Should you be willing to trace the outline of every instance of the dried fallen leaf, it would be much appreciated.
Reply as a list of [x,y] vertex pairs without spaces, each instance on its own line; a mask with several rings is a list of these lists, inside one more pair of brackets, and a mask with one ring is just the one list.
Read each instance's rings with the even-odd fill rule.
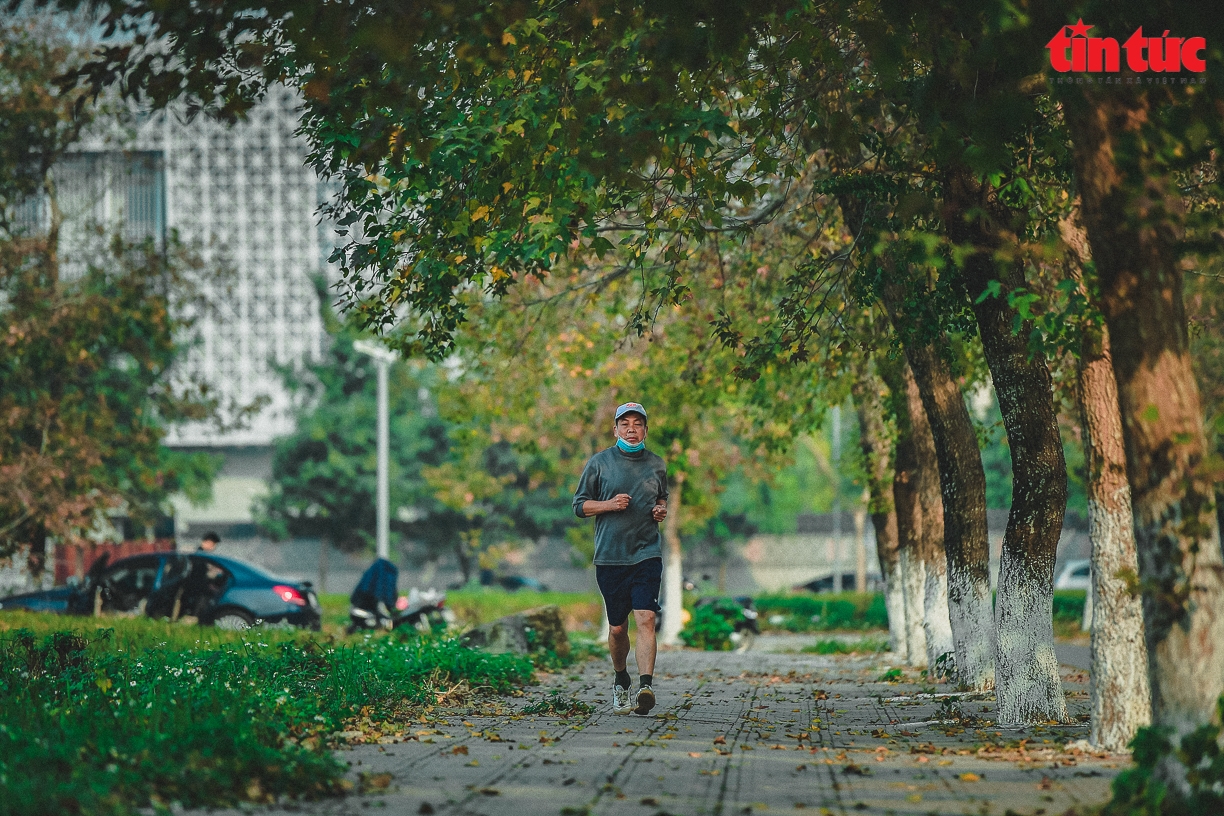
[[979,775],[971,772],[966,772],[959,775],[959,780],[966,782],[975,782],[980,780]]
[[713,744],[718,745],[726,745],[726,739],[724,735],[719,735],[713,740]]
[[483,795],[488,796],[496,796],[500,795],[500,790],[493,788],[482,788],[478,791]]
[[658,800],[652,797],[645,797],[640,800],[641,805],[651,806],[655,806],[659,805]]
[[464,745],[456,745],[451,749],[450,753],[454,755],[467,755],[469,752],[468,746]]
[[360,780],[359,787],[362,792],[379,791],[386,790],[391,784],[393,777],[391,773],[359,773]]
[[693,758],[699,758],[703,755],[702,754],[701,752],[688,752],[688,755]]

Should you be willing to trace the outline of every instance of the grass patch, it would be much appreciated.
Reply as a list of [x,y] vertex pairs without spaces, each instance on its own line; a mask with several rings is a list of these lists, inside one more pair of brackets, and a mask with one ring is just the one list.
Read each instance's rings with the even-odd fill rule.
[[887,651],[889,644],[887,640],[867,638],[854,641],[847,641],[831,639],[817,641],[815,644],[803,647],[800,651],[804,653],[810,653],[823,655],[867,653],[875,653]]
[[294,631],[262,629],[233,633],[139,619],[86,620],[25,613],[4,614],[0,624],[0,814],[49,813],[128,814],[147,806],[229,807],[241,801],[270,802],[282,796],[313,798],[342,791],[344,767],[326,749],[346,735],[366,740],[404,727],[440,704],[477,690],[506,693],[531,680],[532,664],[524,657],[485,654],[444,639],[384,636],[356,638],[344,641]]
[[888,628],[888,620],[882,593],[841,592],[816,594],[779,594],[763,595],[754,599],[762,623],[766,628],[794,632],[812,632],[846,630],[858,631]]

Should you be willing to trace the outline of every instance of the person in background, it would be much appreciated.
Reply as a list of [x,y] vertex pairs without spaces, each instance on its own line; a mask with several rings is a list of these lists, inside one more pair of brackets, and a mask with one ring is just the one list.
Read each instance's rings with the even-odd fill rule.
[[213,531],[208,531],[203,536],[197,551],[203,553],[211,553],[215,551],[221,539],[217,533]]
[[365,610],[377,616],[381,625],[387,625],[394,615],[392,610],[396,609],[397,596],[398,568],[387,559],[378,558],[363,574],[350,597],[351,607]]

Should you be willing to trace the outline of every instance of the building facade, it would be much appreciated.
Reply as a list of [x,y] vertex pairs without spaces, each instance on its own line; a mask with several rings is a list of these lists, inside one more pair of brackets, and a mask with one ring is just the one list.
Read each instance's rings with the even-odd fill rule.
[[[317,215],[327,189],[307,164],[307,144],[297,133],[299,104],[294,91],[278,86],[241,122],[231,127],[201,116],[190,122],[170,111],[136,117],[134,122],[109,123],[87,137],[54,168],[55,201],[60,217],[60,256],[66,260],[61,274],[71,278],[116,230],[131,242],[151,239],[162,248],[174,240],[201,258],[206,268],[226,270],[220,278],[207,277],[199,303],[182,306],[192,312],[194,336],[178,376],[206,382],[222,403],[224,426],[201,422],[174,427],[167,442],[173,447],[207,449],[225,456],[212,507],[199,508],[177,501],[176,518],[180,538],[207,527],[253,534],[250,505],[267,488],[273,439],[293,430],[290,399],[277,370],[320,359],[325,341],[316,279],[326,275],[333,231]],[[46,199],[28,201],[17,211],[18,221],[35,230],[50,223],[51,203]],[[260,406],[243,424],[231,422],[241,408]]]

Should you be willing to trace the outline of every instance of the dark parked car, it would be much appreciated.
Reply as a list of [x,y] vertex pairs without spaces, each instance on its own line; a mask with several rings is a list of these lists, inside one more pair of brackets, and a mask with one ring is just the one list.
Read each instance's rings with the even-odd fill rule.
[[[832,592],[834,588],[834,574],[826,573],[804,584],[793,587],[796,592],[804,590],[816,593]],[[867,578],[866,590],[870,592],[882,591],[884,582],[878,573],[868,573]],[[842,591],[854,591],[856,580],[855,573],[851,571],[842,573]]]
[[537,579],[531,577],[519,575],[497,575],[491,570],[481,570],[480,582],[481,586],[499,586],[505,590],[513,592],[522,589],[540,592],[547,592],[549,587]]
[[197,617],[200,623],[228,629],[244,629],[258,622],[281,623],[318,629],[321,621],[319,602],[309,582],[296,582],[271,576],[259,567],[215,554],[164,552],[127,557],[109,565],[106,555],[96,561],[83,581],[78,585],[0,598],[0,610],[20,609],[86,615],[98,612],[134,613],[175,620],[188,615]]

